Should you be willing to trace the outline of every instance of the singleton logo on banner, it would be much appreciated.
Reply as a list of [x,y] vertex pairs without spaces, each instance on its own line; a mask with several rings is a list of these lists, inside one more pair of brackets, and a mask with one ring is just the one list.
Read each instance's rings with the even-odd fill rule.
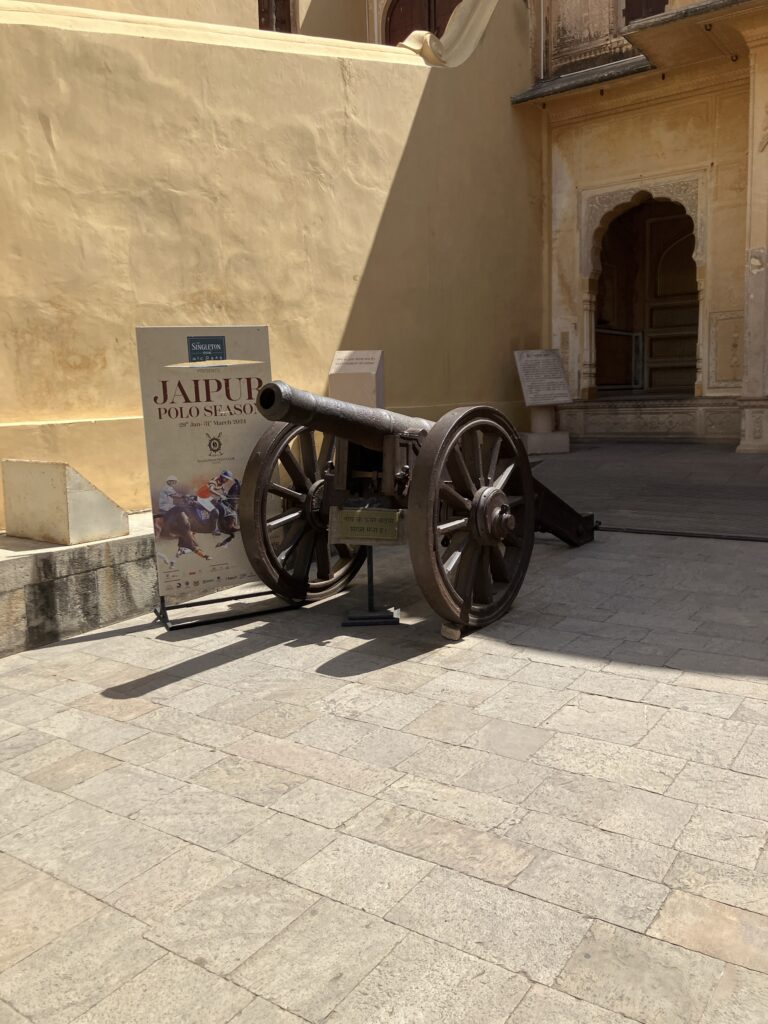
[[190,362],[196,362],[220,360],[226,360],[226,342],[224,336],[187,336],[188,356]]

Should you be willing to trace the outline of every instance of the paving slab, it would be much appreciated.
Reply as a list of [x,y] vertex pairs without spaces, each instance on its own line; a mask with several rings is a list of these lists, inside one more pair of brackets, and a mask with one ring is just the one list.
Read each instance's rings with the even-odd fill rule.
[[44,873],[36,871],[22,876],[14,883],[0,890],[0,933],[4,937],[0,946],[0,972],[32,954],[66,931],[83,921],[96,916],[101,909],[101,904],[94,898]]
[[173,792],[138,811],[134,817],[151,828],[216,851],[268,818],[272,812],[257,805],[198,786],[185,784]]
[[164,918],[162,922],[147,932],[147,936],[159,944],[216,973],[229,974],[263,945],[315,903],[318,897],[284,881],[247,867],[240,867]]
[[681,853],[676,858],[665,879],[666,883],[673,889],[689,892],[715,901],[758,913],[768,915],[768,873],[758,865],[758,870],[749,870],[702,857]]
[[533,858],[536,851],[516,841],[411,808],[380,800],[370,806],[345,825],[347,833],[391,849],[498,884],[507,885]]
[[401,941],[405,934],[402,930],[375,917],[339,903],[323,899],[316,903],[234,971],[233,980],[266,998],[316,1024],[320,1024],[347,994]]
[[165,955],[167,951],[142,938],[143,926],[140,922],[107,907],[95,916],[72,929],[0,975],[0,996],[31,1020],[54,1024],[68,1024],[128,980],[134,977]]
[[556,853],[548,852],[541,854],[517,876],[510,886],[514,890],[578,912],[638,931],[646,931],[670,891],[664,885],[638,878],[632,875]]
[[417,1020],[422,1024],[505,1024],[510,1012],[529,987],[522,977],[453,948],[417,935],[408,935],[358,986],[341,1004],[328,1020],[334,1024],[403,1024]]
[[234,859],[191,845],[187,845],[108,895],[105,899],[118,909],[150,925],[158,925],[177,910],[236,871],[240,865]]
[[287,876],[325,847],[334,841],[337,835],[334,831],[286,814],[275,813],[263,823],[226,846],[222,850],[230,857],[266,872],[282,877]]
[[650,929],[649,934],[684,947],[704,953],[751,969],[768,973],[768,917],[684,892],[672,892]]
[[62,809],[48,814],[29,825],[0,839],[0,849],[94,896],[102,897],[161,861],[181,847],[178,839],[79,801],[71,801]]
[[79,1018],[78,1024],[126,1024],[130,1022],[161,1021],[165,1024],[187,1024],[192,1020],[206,1021],[206,1024],[224,1024],[251,1001],[251,995],[245,990],[179,957],[169,954],[116,990]]
[[628,1024],[629,1018],[568,995],[562,992],[534,984],[509,1019],[508,1024]]
[[437,867],[431,875],[421,882],[387,915],[387,919],[423,935],[448,944],[512,971],[520,971],[530,978],[547,984],[553,981],[589,928],[591,921],[581,915],[491,884]]
[[635,877],[661,882],[675,859],[675,851],[660,845],[588,825],[562,817],[530,811],[517,823],[510,826],[505,832],[508,837],[530,845],[579,858],[584,861],[621,871]]
[[380,916],[384,915],[432,870],[432,864],[351,836],[339,836],[334,842],[326,846],[291,874],[288,879],[305,889],[322,894],[340,902]]
[[613,925],[595,922],[557,979],[557,987],[571,995],[646,1024],[698,1024],[711,996],[722,975],[725,966],[721,961]]

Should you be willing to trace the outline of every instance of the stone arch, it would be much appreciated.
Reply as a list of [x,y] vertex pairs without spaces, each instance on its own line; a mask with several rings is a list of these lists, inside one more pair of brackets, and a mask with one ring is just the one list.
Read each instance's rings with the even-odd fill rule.
[[579,224],[580,252],[580,269],[582,284],[582,302],[577,393],[583,399],[591,400],[597,397],[596,379],[595,314],[598,282],[601,272],[601,247],[606,232],[615,219],[628,210],[650,200],[669,200],[680,205],[693,222],[694,236],[694,258],[699,289],[700,318],[695,393],[700,395],[702,386],[702,370],[703,326],[705,319],[702,301],[705,277],[705,241],[699,201],[699,178],[685,178],[650,183],[643,181],[615,189],[584,194],[581,199]]
[[704,256],[705,250],[702,225],[699,213],[699,181],[695,178],[673,180],[650,184],[642,183],[637,185],[585,196],[582,202],[581,221],[581,247],[580,258],[582,278],[596,282],[601,272],[601,249],[603,238],[611,223],[619,216],[634,206],[653,199],[669,200],[680,204],[691,218],[694,226],[695,245],[693,257],[697,267],[697,275],[701,284],[704,274]]

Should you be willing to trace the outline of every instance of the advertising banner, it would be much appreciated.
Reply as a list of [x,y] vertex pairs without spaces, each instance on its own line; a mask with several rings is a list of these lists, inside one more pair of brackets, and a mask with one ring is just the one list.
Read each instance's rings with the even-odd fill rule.
[[243,472],[254,445],[269,423],[257,412],[256,395],[262,384],[271,380],[268,335],[267,326],[141,327],[136,330],[160,596],[176,604],[255,580],[255,576],[240,539],[239,498]]

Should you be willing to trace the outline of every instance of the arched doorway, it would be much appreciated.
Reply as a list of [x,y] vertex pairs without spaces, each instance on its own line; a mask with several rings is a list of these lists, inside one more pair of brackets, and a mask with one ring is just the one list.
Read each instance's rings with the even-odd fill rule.
[[672,395],[693,396],[696,381],[699,298],[694,251],[695,246],[694,223],[681,204],[662,199],[648,199],[616,217],[604,234],[601,250],[601,266],[595,311],[595,382],[600,396],[627,397]]
[[392,0],[384,18],[384,39],[387,44],[396,45],[406,39],[411,32],[417,30],[427,30],[440,37],[444,32],[450,17],[460,0]]

